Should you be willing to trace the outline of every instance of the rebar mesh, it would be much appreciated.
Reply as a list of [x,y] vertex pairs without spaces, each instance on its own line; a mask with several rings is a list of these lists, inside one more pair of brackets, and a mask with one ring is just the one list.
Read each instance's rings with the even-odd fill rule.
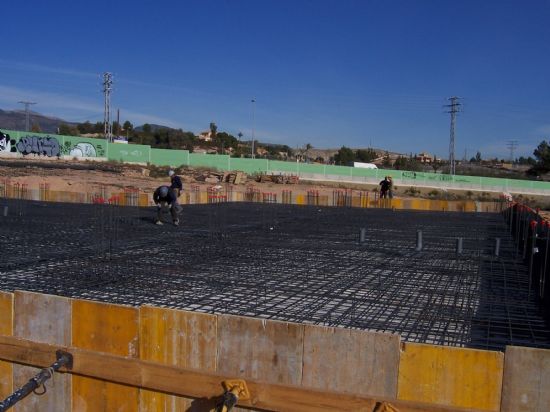
[[[520,258],[502,216],[497,214],[424,212],[245,203],[220,203],[184,207],[180,227],[152,225],[155,210],[132,207],[44,203],[21,200],[2,200],[9,209],[7,216],[0,214],[2,259],[0,265],[0,290],[25,290],[132,305],[146,304],[212,313],[224,313],[270,319],[399,333],[404,341],[502,350],[508,344],[550,348],[550,330],[540,315],[533,296],[529,293],[527,268]],[[422,251],[416,251],[416,232],[422,230],[423,246]],[[493,256],[496,237],[501,239],[499,257]],[[457,254],[457,240],[463,238],[462,253]],[[360,229],[365,227],[364,242],[360,242]]]

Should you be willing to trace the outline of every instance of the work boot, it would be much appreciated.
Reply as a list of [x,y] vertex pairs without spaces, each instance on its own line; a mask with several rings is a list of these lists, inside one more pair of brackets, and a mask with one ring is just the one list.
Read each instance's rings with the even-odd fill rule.
[[175,226],[179,226],[179,219],[178,219],[173,222]]
[[164,225],[162,224],[164,223],[159,220],[158,220],[154,223],[157,225]]

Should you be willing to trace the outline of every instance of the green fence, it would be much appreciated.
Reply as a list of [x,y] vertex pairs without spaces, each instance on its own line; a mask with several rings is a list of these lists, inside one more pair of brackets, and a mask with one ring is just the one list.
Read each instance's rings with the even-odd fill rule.
[[433,173],[379,169],[367,169],[339,166],[243,158],[232,158],[226,155],[191,153],[185,150],[154,149],[147,145],[108,143],[103,139],[59,135],[16,131],[3,131],[11,136],[7,145],[0,146],[0,151],[8,151],[21,153],[25,155],[33,154],[52,157],[71,156],[78,158],[98,158],[133,163],[148,163],[160,166],[183,166],[214,168],[221,171],[236,170],[248,173],[282,173],[298,175],[303,178],[376,183],[385,176],[392,176],[399,185],[422,186],[444,186],[450,188],[465,188],[481,190],[488,189],[496,189],[506,191],[526,191],[539,192],[550,191],[550,182],[546,182],[473,176],[450,175]]

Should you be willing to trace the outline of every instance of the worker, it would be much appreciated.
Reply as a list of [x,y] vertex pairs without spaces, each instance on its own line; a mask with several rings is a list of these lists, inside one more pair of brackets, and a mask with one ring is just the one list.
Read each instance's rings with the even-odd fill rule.
[[173,191],[167,186],[160,186],[154,191],[153,198],[154,202],[157,206],[157,219],[155,223],[158,225],[162,225],[163,223],[161,219],[162,212],[162,208],[166,206],[169,208],[172,218],[173,224],[177,226],[179,225],[179,221],[175,205],[177,205],[177,200]]
[[390,187],[390,183],[388,179],[388,176],[385,176],[384,180],[379,183],[380,187],[380,198],[386,198],[387,196],[388,191]]
[[387,179],[389,183],[388,190],[388,196],[391,200],[393,197],[394,192],[393,194],[394,187],[393,180],[391,176],[388,176]]
[[176,201],[175,199],[175,204],[176,212],[179,214],[182,210],[181,205],[179,205],[179,203],[178,199],[180,196],[183,189],[183,186],[181,178],[172,170],[169,170],[168,174],[171,180],[170,189],[174,194]]

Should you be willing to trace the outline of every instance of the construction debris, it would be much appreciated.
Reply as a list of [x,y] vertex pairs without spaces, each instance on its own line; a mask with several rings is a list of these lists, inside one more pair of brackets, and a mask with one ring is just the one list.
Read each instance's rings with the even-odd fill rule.
[[270,182],[278,184],[299,184],[299,177],[294,175],[274,174],[266,174],[262,173],[256,176],[256,181],[260,183]]

